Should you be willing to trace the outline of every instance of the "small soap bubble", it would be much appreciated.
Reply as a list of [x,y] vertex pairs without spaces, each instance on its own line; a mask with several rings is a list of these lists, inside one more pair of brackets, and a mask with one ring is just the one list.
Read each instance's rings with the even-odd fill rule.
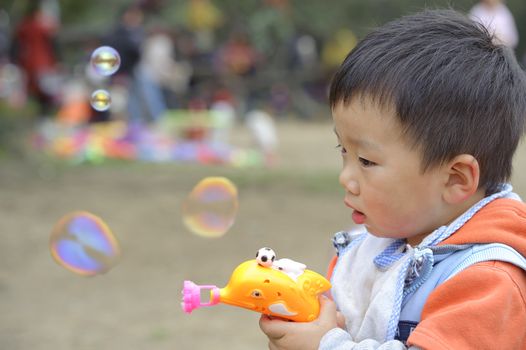
[[120,56],[117,51],[113,48],[109,46],[101,46],[92,53],[90,61],[92,66],[99,75],[105,76],[109,76],[115,73],[119,69],[121,62]]
[[207,177],[199,182],[193,189],[183,204],[183,222],[189,230],[198,235],[206,237],[219,237],[225,234],[234,223],[238,208],[238,195],[236,186],[229,180],[223,177]]
[[120,257],[120,249],[117,241],[109,228],[102,219],[88,212],[80,211],[67,214],[58,221],[53,229],[50,238],[50,248],[51,254],[55,261],[65,268],[79,275],[86,276],[92,276],[105,273],[117,264]]
[[111,105],[111,97],[108,91],[101,89],[100,89],[93,92],[90,99],[90,103],[93,108],[98,111],[105,111],[109,109]]

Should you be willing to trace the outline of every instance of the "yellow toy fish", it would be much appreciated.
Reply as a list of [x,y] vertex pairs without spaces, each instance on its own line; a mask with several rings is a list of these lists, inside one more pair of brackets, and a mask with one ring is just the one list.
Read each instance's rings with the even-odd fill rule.
[[[214,305],[220,302],[244,308],[269,315],[300,322],[308,322],[317,318],[319,313],[319,306],[318,295],[330,289],[331,285],[324,277],[313,271],[305,269],[305,265],[289,259],[275,260],[275,253],[269,248],[263,248],[258,251],[256,259],[243,262],[234,270],[228,283],[224,288],[208,285],[199,286],[190,281],[184,281],[182,309],[187,313],[191,313],[195,308]],[[210,301],[206,303],[201,303],[201,289],[210,289]]]

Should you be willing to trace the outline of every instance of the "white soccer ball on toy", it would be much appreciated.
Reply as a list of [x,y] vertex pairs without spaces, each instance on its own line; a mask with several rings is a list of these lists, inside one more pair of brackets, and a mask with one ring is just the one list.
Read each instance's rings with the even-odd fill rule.
[[271,267],[272,266],[275,259],[276,259],[276,255],[274,251],[270,248],[266,247],[259,249],[256,254],[256,261],[257,261],[259,265],[266,267]]

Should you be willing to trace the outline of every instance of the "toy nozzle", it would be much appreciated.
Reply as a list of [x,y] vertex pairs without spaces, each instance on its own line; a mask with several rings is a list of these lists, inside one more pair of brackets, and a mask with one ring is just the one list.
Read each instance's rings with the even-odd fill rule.
[[[181,306],[184,312],[191,313],[193,310],[202,306],[211,306],[219,303],[220,291],[215,285],[197,285],[191,281],[185,279],[182,293],[183,297],[182,298]],[[201,303],[201,289],[210,289],[210,298],[209,302],[205,303]]]

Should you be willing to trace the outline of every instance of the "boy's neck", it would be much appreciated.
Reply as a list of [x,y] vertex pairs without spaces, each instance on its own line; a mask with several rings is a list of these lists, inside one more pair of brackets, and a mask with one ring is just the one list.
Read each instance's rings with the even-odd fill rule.
[[[449,225],[456,219],[467,211],[478,202],[485,197],[485,189],[478,189],[476,192],[465,200],[457,204],[450,206],[444,216],[444,225]],[[414,247],[418,245],[432,232],[427,233],[414,237],[410,237],[406,239],[407,243],[408,244]]]
[[465,200],[455,205],[451,205],[451,210],[449,215],[449,219],[446,224],[447,225],[451,224],[453,221],[466,212],[472,207],[486,196],[486,189],[478,189],[474,194],[470,196]]

